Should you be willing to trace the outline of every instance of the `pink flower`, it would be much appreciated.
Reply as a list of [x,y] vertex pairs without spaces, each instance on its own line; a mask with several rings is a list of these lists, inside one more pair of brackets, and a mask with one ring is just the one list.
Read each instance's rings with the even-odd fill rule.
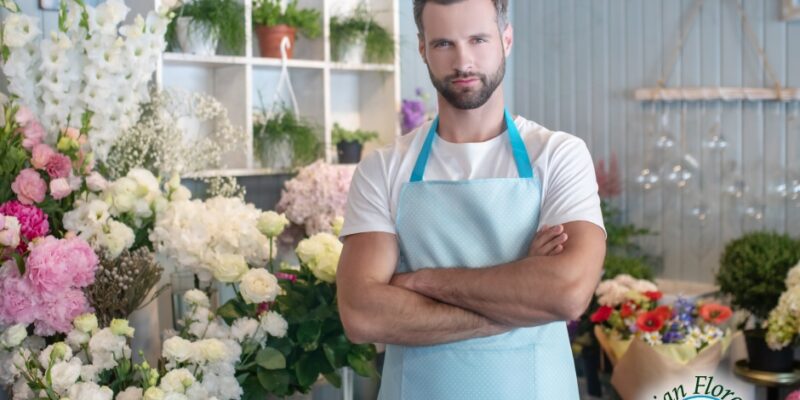
[[29,123],[22,128],[22,132],[24,137],[22,144],[23,147],[29,150],[42,142],[45,134],[44,128],[39,122],[34,120]]
[[32,111],[28,107],[22,106],[17,110],[15,115],[15,119],[18,124],[22,126],[28,125],[27,124],[32,121],[35,121],[35,117]]
[[70,194],[72,190],[69,183],[66,178],[58,178],[50,181],[50,189],[52,197],[56,200],[62,199]]
[[40,293],[53,293],[62,291],[72,286],[81,288],[93,283],[98,263],[98,258],[88,244],[83,239],[77,238],[59,240],[49,235],[31,247],[30,254],[26,263],[27,269],[27,277],[34,289]]
[[36,170],[28,168],[21,171],[11,186],[12,190],[17,196],[20,202],[24,204],[30,204],[42,202],[44,200],[47,187],[47,185]]
[[72,170],[72,164],[70,158],[67,156],[59,153],[55,153],[49,160],[47,164],[46,169],[48,173],[51,178],[65,178],[69,176]]
[[35,322],[35,327],[34,334],[41,336],[48,336],[58,333],[67,333],[72,330],[72,321],[80,315],[91,311],[91,307],[83,292],[78,289],[68,289],[62,292],[52,293],[47,293],[42,296],[41,306],[39,312],[39,317]]
[[64,128],[63,134],[67,137],[76,140],[78,140],[80,135],[80,131],[79,130],[75,128],[70,127],[65,129]]
[[0,323],[8,325],[20,323],[25,324],[30,324],[37,318],[38,312],[38,298],[33,295],[33,290],[29,282],[19,276],[19,272],[14,261],[7,261],[0,269]]
[[56,153],[51,147],[46,144],[38,144],[33,147],[32,154],[31,163],[34,168],[42,170],[46,168],[51,159]]
[[0,214],[16,217],[21,227],[21,235],[25,240],[20,242],[18,249],[21,253],[25,252],[27,249],[26,241],[29,242],[36,238],[46,236],[49,232],[49,225],[47,216],[42,210],[35,206],[31,205],[25,205],[15,200],[0,204]]
[[86,179],[87,186],[90,191],[95,192],[100,192],[104,190],[108,187],[108,183],[104,177],[97,172],[92,172]]
[[792,392],[784,399],[787,400],[800,400],[800,390],[796,390]]

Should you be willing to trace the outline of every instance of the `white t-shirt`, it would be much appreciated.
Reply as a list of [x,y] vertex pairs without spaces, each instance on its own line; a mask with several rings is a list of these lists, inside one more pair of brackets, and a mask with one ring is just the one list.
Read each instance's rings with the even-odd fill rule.
[[[593,161],[584,141],[577,137],[563,132],[554,132],[518,116],[515,121],[533,164],[534,172],[541,181],[542,195],[539,224],[551,226],[574,221],[587,221],[604,228]],[[399,195],[403,184],[408,182],[417,159],[432,122],[428,122],[416,130],[397,139],[393,145],[374,151],[363,159],[357,167],[349,190],[346,213],[340,237],[363,232],[386,232],[396,234],[396,221]],[[434,140],[423,180],[460,180],[519,177],[507,133],[504,133],[489,140],[475,143],[454,143],[446,141],[437,135]]]

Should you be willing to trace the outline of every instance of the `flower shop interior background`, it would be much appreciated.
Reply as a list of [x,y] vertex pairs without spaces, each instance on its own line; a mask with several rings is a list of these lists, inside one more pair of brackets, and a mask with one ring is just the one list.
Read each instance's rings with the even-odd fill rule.
[[[594,156],[609,229],[609,255],[605,269],[654,280],[666,298],[713,296],[719,289],[718,275],[728,244],[753,232],[776,232],[776,236],[749,236],[737,244],[751,257],[752,273],[768,286],[760,294],[777,304],[786,271],[800,259],[800,245],[778,235],[800,236],[800,102],[796,93],[779,89],[800,87],[800,4],[789,0],[651,0],[628,2],[621,0],[510,1],[516,42],[506,75],[505,88],[510,110],[551,129],[573,133],[585,140]],[[201,199],[205,190],[231,195],[244,188],[244,199],[264,211],[278,209],[297,217],[276,243],[278,261],[297,262],[294,248],[302,237],[327,230],[343,206],[353,164],[341,163],[347,151],[337,144],[353,137],[368,152],[387,143],[435,114],[435,92],[419,56],[410,0],[300,0],[297,8],[315,10],[319,26],[299,26],[296,41],[289,49],[280,40],[269,49],[257,28],[259,1],[216,1],[233,11],[217,18],[231,18],[243,27],[240,31],[224,30],[217,45],[188,37],[178,29],[163,56],[152,66],[156,88],[137,126],[106,153],[124,172],[146,153],[123,150],[182,149],[163,153],[162,160],[181,160],[182,183]],[[130,348],[143,349],[151,363],[161,355],[162,330],[173,328],[186,291],[196,286],[192,274],[163,274],[160,282],[173,284],[158,299],[129,317],[137,331]],[[577,326],[573,336],[583,395],[587,398],[615,398],[610,357],[588,351],[598,346],[590,324]],[[743,339],[739,336],[712,369],[715,376],[742,398],[767,398],[768,392],[735,372],[738,360],[748,358]],[[361,12],[370,15],[386,36],[361,40],[367,56],[355,57],[333,37],[354,28],[341,20]],[[375,398],[376,378],[356,378],[355,394],[322,384],[315,386],[313,398]],[[40,9],[56,2],[26,0],[17,2],[24,13],[41,19],[38,29],[46,33],[59,27],[58,11]],[[694,88],[712,88],[694,99],[671,93],[668,102],[644,88]],[[766,99],[747,101],[718,88],[768,88]],[[131,12],[127,20],[156,9],[157,0],[128,1]],[[236,294],[221,285],[217,307]],[[790,378],[780,392],[781,398],[798,386]],[[729,284],[729,290],[745,292],[744,279]],[[176,140],[140,144],[158,135]],[[8,94],[5,78],[0,88]],[[387,36],[391,50],[384,51]]]

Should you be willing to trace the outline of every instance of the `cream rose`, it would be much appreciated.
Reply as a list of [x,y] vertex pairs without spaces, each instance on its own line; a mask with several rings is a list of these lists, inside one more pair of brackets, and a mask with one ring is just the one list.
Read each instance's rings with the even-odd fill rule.
[[257,228],[261,233],[270,238],[276,237],[282,233],[285,228],[289,223],[289,221],[284,214],[279,214],[273,211],[269,211],[262,213],[257,223]]
[[247,262],[243,256],[234,254],[223,254],[215,257],[215,264],[213,267],[213,273],[215,278],[221,282],[228,283],[238,282],[241,278],[248,270]]
[[262,268],[253,268],[243,275],[240,285],[241,294],[247,304],[258,304],[274,300],[280,292],[280,287],[277,278],[266,270]]

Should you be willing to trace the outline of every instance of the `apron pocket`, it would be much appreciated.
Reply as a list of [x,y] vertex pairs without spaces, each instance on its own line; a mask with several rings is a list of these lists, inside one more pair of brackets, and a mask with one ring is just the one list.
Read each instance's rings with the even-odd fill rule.
[[534,346],[509,349],[477,350],[453,349],[445,346],[405,348],[403,358],[401,398],[405,400],[474,400],[529,400],[534,398],[535,353]]

